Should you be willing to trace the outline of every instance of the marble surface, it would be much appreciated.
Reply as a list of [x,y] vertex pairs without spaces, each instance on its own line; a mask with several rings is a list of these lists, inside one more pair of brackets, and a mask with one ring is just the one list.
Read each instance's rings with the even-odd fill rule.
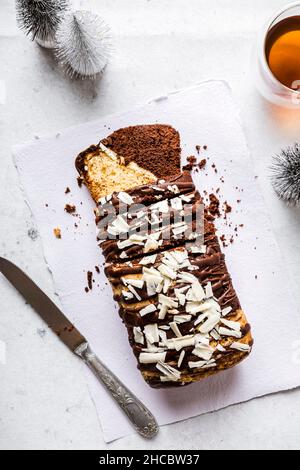
[[[44,262],[41,242],[28,208],[24,202],[11,155],[11,145],[124,109],[156,96],[211,78],[220,78],[229,81],[240,108],[246,134],[253,157],[253,162],[291,278],[295,285],[300,282],[300,210],[286,207],[276,199],[269,184],[268,168],[272,154],[279,151],[282,145],[293,143],[299,135],[300,119],[297,113],[276,108],[264,102],[256,92],[253,82],[253,49],[258,32],[268,17],[286,2],[278,0],[245,0],[241,2],[230,0],[102,0],[75,1],[76,6],[91,7],[100,13],[112,27],[115,43],[115,54],[102,79],[95,82],[68,80],[55,64],[51,55],[30,42],[19,32],[15,24],[14,8],[12,0],[1,0],[0,29],[0,157],[1,161],[0,184],[0,255],[9,257],[27,271],[53,299],[57,300],[51,276]],[[45,330],[42,322],[8,284],[0,277],[0,449],[7,449],[182,449],[299,448],[300,391],[296,390],[259,399],[163,428],[155,440],[147,443],[134,434],[108,445],[104,443],[94,406],[90,398],[80,364],[53,335]],[[300,300],[300,291],[296,290],[297,300]]]

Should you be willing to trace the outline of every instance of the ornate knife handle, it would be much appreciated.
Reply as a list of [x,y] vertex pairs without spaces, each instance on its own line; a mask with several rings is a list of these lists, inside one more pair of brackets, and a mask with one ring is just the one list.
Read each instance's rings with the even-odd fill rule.
[[144,437],[149,439],[154,437],[158,432],[158,425],[153,415],[131,391],[105,366],[94,353],[86,341],[75,350],[75,354],[82,358],[95,375],[108,390],[117,403],[127,416],[138,433]]

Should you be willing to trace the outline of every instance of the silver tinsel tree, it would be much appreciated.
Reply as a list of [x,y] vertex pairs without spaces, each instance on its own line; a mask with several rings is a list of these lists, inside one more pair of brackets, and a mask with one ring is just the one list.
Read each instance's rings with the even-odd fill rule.
[[67,14],[60,24],[57,31],[56,37],[57,45],[56,54],[58,59],[71,77],[93,78],[104,70],[109,58],[111,51],[111,39],[110,30],[106,23],[97,15],[89,11],[77,11],[73,13]]
[[279,198],[286,202],[289,205],[293,206],[300,205],[300,144],[296,144],[292,147],[288,147],[281,150],[280,154],[274,156],[271,168],[271,178],[273,187]]
[[55,47],[55,34],[63,16],[69,7],[69,0],[16,0],[16,4],[17,20],[20,27],[27,35],[31,36],[32,40],[36,40],[41,46],[51,48]]

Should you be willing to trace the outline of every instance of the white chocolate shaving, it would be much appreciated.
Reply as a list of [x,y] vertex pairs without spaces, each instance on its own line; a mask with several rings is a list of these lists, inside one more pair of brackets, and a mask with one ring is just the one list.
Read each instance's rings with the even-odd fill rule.
[[210,335],[214,340],[219,341],[221,338],[217,331],[215,329],[211,331],[210,334]]
[[126,286],[130,285],[140,289],[142,289],[144,284],[144,280],[140,279],[134,279],[122,277],[122,281]]
[[127,193],[122,191],[118,193],[117,196],[120,201],[126,204],[133,204],[133,198]]
[[179,380],[181,375],[180,371],[161,361],[160,361],[156,364],[156,368],[162,373],[170,380],[174,380],[175,381]]
[[230,306],[222,310],[222,316],[226,316],[230,313],[232,312],[232,307]]
[[213,293],[211,281],[210,283],[209,281],[205,287],[205,292],[207,300],[208,299],[213,297]]
[[220,315],[219,313],[215,313],[215,314],[210,315],[208,319],[200,326],[199,331],[202,333],[208,333],[219,323],[220,319]]
[[206,360],[204,361],[209,361],[213,355],[214,349],[208,345],[198,344],[194,349],[192,352],[192,354],[200,358]]
[[144,252],[147,253],[150,251],[154,251],[158,249],[159,247],[160,246],[158,241],[151,237],[149,237],[146,242],[144,248]]
[[179,324],[185,323],[190,321],[192,317],[192,316],[187,314],[183,314],[181,315],[175,315],[174,318],[174,322],[178,323]]
[[225,336],[234,337],[240,339],[242,337],[242,333],[237,331],[222,327],[220,327],[218,331],[221,336]]
[[167,296],[163,294],[159,294],[158,299],[160,304],[165,305],[170,308],[177,308],[178,306],[178,301],[175,299]]
[[147,306],[140,310],[139,312],[142,317],[148,314],[155,312],[157,310],[155,305],[153,304],[151,304]]
[[139,358],[139,362],[143,364],[151,364],[156,363],[159,361],[160,361],[164,362],[166,357],[166,352],[152,353],[142,352],[144,353],[140,353]]
[[188,260],[188,254],[186,250],[184,249],[182,250],[173,250],[170,254],[180,265],[184,263],[184,261]]
[[169,191],[175,194],[178,194],[180,192],[178,186],[176,185],[168,185],[167,187]]
[[176,322],[172,322],[171,321],[170,326],[172,330],[176,336],[178,338],[182,337],[182,335],[180,331]]
[[158,315],[159,320],[164,320],[165,317],[168,311],[167,305],[161,305],[159,309],[159,317]]
[[190,252],[194,254],[198,254],[197,253],[201,254],[205,254],[206,252],[206,246],[204,245],[200,245],[202,246],[197,247],[199,246],[191,246],[189,249]]
[[233,349],[244,352],[244,351],[247,352],[251,350],[251,347],[248,345],[244,343],[238,342],[233,342],[230,346],[231,349]]
[[174,210],[180,210],[178,211],[182,210],[183,206],[182,203],[182,199],[179,197],[175,197],[177,198],[174,198],[170,200],[171,206]]
[[156,211],[160,212],[161,213],[168,213],[169,211],[169,204],[167,199],[162,200],[154,204],[150,207],[151,212]]
[[164,276],[174,280],[175,278],[176,280],[176,272],[169,267],[163,264],[158,267],[159,272]]
[[194,323],[195,327],[196,326],[204,321],[207,317],[208,316],[207,313],[202,313],[202,314],[198,316],[198,317]]
[[191,202],[194,196],[192,195],[183,195],[185,194],[179,196],[183,201],[189,203],[187,202]]
[[148,342],[152,345],[154,343],[158,343],[159,341],[159,334],[158,325],[156,324],[149,324],[144,327],[144,333]]
[[180,353],[178,360],[177,366],[179,367],[177,368],[180,368],[182,364],[185,354],[185,350],[182,350]]
[[136,298],[137,300],[141,301],[141,297],[140,296],[136,291],[133,286],[129,285],[128,284],[128,288],[133,294]]
[[178,351],[186,347],[195,345],[195,336],[193,335],[185,335],[187,336],[183,336],[180,338],[174,338],[167,340],[167,346],[170,350],[174,349]]
[[175,236],[178,235],[179,235],[185,232],[188,228],[188,227],[184,222],[183,224],[177,227],[172,227],[172,231]]
[[146,240],[146,237],[135,234],[129,236],[129,238],[125,240],[119,240],[117,243],[117,245],[119,249],[123,249],[130,246],[135,245],[144,245],[144,241]]
[[238,331],[238,333],[241,329],[241,324],[238,322],[230,321],[223,318],[222,320],[221,318],[221,323],[222,323],[229,328],[235,331]]
[[186,302],[186,295],[182,293],[181,293],[179,289],[174,289],[174,291],[175,295],[179,302],[179,305],[184,306]]
[[215,367],[216,365],[215,361],[213,360],[209,361],[205,361],[189,362],[188,363],[189,368],[206,368]]
[[133,327],[134,339],[136,343],[140,343],[140,344],[144,345],[144,336],[142,332],[140,327]]
[[152,255],[146,256],[141,260],[140,260],[139,264],[144,265],[154,264],[156,260],[157,256],[157,254]]
[[129,300],[134,298],[134,297],[133,293],[123,290],[122,289],[122,294],[125,300]]
[[201,302],[205,297],[205,292],[201,285],[200,285],[199,281],[195,282],[194,282],[189,290],[186,295],[187,300],[192,301]]
[[198,280],[193,274],[186,272],[182,272],[178,274],[179,281],[183,282],[190,283],[198,282]]

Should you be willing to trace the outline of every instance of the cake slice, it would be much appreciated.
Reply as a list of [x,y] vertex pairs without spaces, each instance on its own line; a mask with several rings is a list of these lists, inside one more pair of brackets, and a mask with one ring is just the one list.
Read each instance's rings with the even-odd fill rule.
[[101,142],[97,145],[93,145],[78,155],[76,162],[76,167],[82,180],[88,188],[95,202],[99,201],[103,197],[113,192],[117,187],[119,191],[125,191],[135,186],[143,185],[157,180],[156,176],[149,171],[140,167],[134,162],[125,163],[125,159],[106,148]]
[[98,145],[93,145],[78,155],[76,162],[76,167],[80,175],[81,180],[86,184],[93,198],[96,202],[102,197],[113,192],[114,190],[125,191],[133,187],[143,185],[161,178],[168,177],[175,175],[180,171],[180,142],[179,133],[170,125],[154,124],[148,125],[132,126],[120,129],[101,141]]

